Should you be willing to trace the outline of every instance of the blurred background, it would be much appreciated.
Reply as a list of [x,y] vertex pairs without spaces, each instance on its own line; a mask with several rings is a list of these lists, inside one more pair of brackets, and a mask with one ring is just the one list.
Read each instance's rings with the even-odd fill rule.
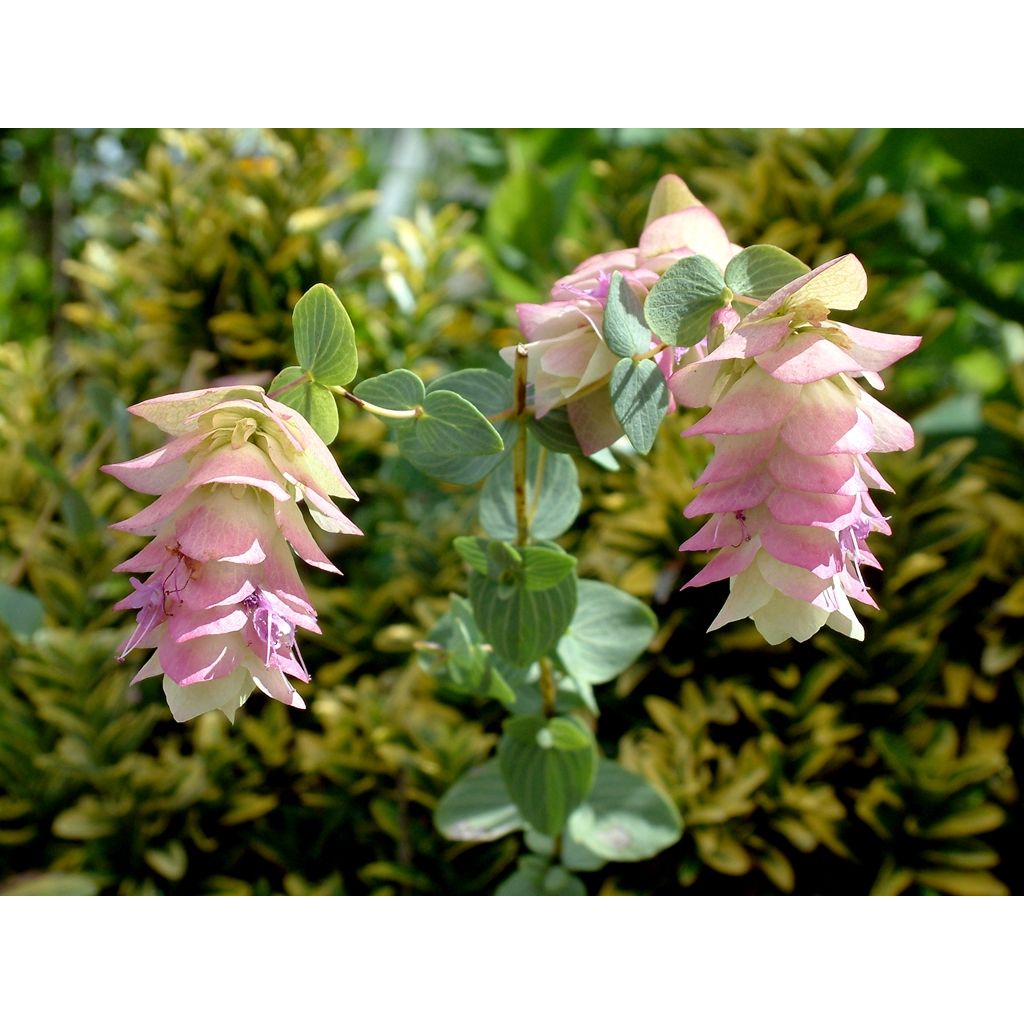
[[621,458],[618,472],[581,465],[584,511],[568,541],[584,575],[613,582],[654,605],[661,627],[649,653],[599,695],[598,739],[605,754],[646,775],[677,803],[687,828],[681,842],[651,861],[584,875],[591,893],[698,894],[1022,893],[1020,793],[1024,676],[1024,135],[1018,131],[648,130],[0,131],[0,891],[112,894],[487,894],[512,868],[521,840],[452,844],[433,831],[431,813],[444,789],[494,748],[503,710],[446,691],[418,669],[411,651],[466,581],[450,540],[474,529],[474,490],[435,484],[399,459],[386,427],[346,406],[335,454],[362,501],[350,512],[366,536],[321,541],[346,576],[340,585],[304,566],[325,635],[302,643],[314,677],[305,714],[254,696],[232,726],[215,712],[183,727],[171,721],[157,679],[127,689],[143,656],[114,660],[133,618],[109,609],[130,587],[111,567],[138,548],[137,539],[105,529],[147,502],[97,470],[155,447],[156,432],[125,413],[132,402],[244,372],[269,376],[291,362],[290,307],[316,281],[333,285],[356,324],[363,377],[408,364],[428,378],[463,366],[498,366],[497,349],[516,340],[515,302],[541,301],[555,279],[592,253],[635,244],[657,177],[675,171],[717,213],[735,242],[779,244],[812,266],[853,251],[869,271],[869,296],[851,322],[873,330],[925,336],[921,349],[888,373],[884,401],[915,424],[916,450],[876,460],[897,492],[878,497],[894,535],[872,543],[886,571],[868,577],[881,609],[864,613],[865,643],[822,632],[806,645],[767,646],[748,623],[704,634],[725,592],[677,592],[698,564],[676,549],[699,526],[681,515],[710,449],[679,439],[686,417],[667,420],[649,459]]

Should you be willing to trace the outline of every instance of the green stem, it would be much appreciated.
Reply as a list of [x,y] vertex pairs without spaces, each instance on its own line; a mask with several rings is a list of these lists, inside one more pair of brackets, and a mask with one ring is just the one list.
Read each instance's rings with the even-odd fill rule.
[[382,418],[402,420],[420,418],[423,414],[422,406],[417,406],[411,409],[395,410],[385,408],[366,401],[360,398],[341,385],[329,386],[328,390],[350,402],[365,411]]
[[542,703],[542,712],[546,718],[555,717],[556,713],[557,689],[552,672],[550,663],[547,658],[541,658],[539,662],[540,672],[540,688]]
[[526,497],[527,455],[528,436],[526,420],[527,412],[527,377],[528,355],[526,348],[521,344],[516,347],[514,373],[514,388],[515,414],[519,421],[519,430],[513,454],[514,497],[517,541],[517,545],[526,545],[529,539],[529,522]]
[[674,347],[669,343],[663,342],[658,345],[644,352],[632,356],[633,362],[638,362],[655,358],[658,355],[665,350]]

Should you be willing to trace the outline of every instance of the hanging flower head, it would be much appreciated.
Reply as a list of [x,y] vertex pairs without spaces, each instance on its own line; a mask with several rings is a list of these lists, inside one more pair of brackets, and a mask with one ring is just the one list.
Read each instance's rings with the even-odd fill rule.
[[866,292],[866,276],[858,260],[849,254],[818,267],[777,291],[743,319],[729,306],[713,316],[709,336],[688,353],[668,384],[678,403],[692,407],[710,406],[710,411],[683,435],[706,435],[716,447],[712,460],[697,482],[705,489],[685,510],[687,516],[713,516],[681,549],[719,552],[686,587],[730,578],[730,596],[709,629],[749,616],[769,643],[807,639],[824,625],[861,640],[864,634],[849,599],[875,606],[862,576],[862,566],[880,567],[866,543],[871,532],[892,532],[868,493],[870,488],[891,489],[870,460],[869,453],[907,450],[915,444],[911,426],[861,389],[859,378],[881,389],[880,371],[917,347],[922,339],[869,332],[830,319],[831,308],[856,309]]
[[289,679],[310,680],[295,639],[298,627],[319,633],[315,613],[295,569],[292,550],[311,565],[337,573],[306,527],[297,503],[304,502],[317,525],[329,532],[359,534],[359,530],[336,506],[333,497],[357,498],[323,442],[299,413],[267,397],[260,387],[239,386],[208,389],[152,399],[129,409],[171,435],[171,441],[155,451],[128,462],[102,467],[132,489],[158,497],[145,510],[113,526],[123,531],[154,537],[140,552],[115,568],[119,571],[150,574],[145,581],[131,577],[133,592],[114,607],[138,610],[136,627],[118,652],[121,661],[137,646],[156,650],[132,681],[163,674],[165,694],[175,719],[182,722],[210,709],[219,708],[230,719],[255,688],[293,707],[305,706]]
[[[705,255],[722,270],[739,247],[731,243],[716,216],[695,199],[680,179],[670,176],[662,182],[671,183],[681,197],[682,207],[652,218],[635,247],[592,256],[555,284],[546,303],[517,305],[517,314],[529,357],[527,378],[533,389],[534,414],[540,419],[556,408],[565,406],[582,450],[589,455],[615,442],[624,432],[611,410],[606,385],[619,358],[604,343],[603,318],[612,276],[618,270],[641,304],[662,273],[684,256]],[[672,354],[669,349],[656,358],[666,376],[672,371]],[[515,346],[501,351],[501,356],[511,365],[514,361]],[[658,338],[652,338],[652,347],[659,344]]]

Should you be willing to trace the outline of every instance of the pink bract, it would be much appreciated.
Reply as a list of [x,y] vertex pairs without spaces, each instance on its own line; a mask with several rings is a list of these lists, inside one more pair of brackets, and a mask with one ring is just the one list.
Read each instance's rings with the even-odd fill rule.
[[704,489],[684,510],[688,516],[711,514],[711,518],[680,550],[718,552],[686,587],[730,579],[730,596],[709,629],[748,617],[769,643],[807,639],[824,625],[860,640],[864,634],[849,599],[875,606],[862,575],[862,566],[880,567],[866,542],[871,532],[892,532],[869,495],[869,487],[891,490],[870,459],[869,453],[907,450],[915,444],[911,426],[864,391],[857,379],[882,387],[878,372],[918,347],[921,339],[869,332],[829,319],[831,308],[854,309],[866,293],[866,278],[859,262],[849,254],[817,268],[776,292],[742,319],[730,308],[713,317],[710,336],[689,352],[668,383],[678,403],[692,407],[710,406],[710,411],[683,435],[706,435],[716,447],[711,463],[697,481]]
[[252,386],[234,386],[171,395],[143,402],[129,410],[172,435],[167,444],[139,458],[102,468],[133,490],[158,496],[153,503],[113,528],[154,538],[115,570],[150,574],[145,581],[131,577],[133,592],[114,607],[138,610],[136,627],[117,653],[120,661],[137,646],[154,651],[132,682],[163,674],[165,695],[175,720],[183,721],[217,708],[231,719],[255,688],[292,707],[306,706],[288,678],[310,680],[295,639],[298,627],[319,633],[314,610],[295,569],[292,551],[311,565],[337,573],[307,528],[297,504],[303,501],[317,525],[328,532],[355,534],[362,532],[337,507],[334,498],[356,498],[326,446],[301,415]]
[[[739,248],[730,242],[720,222],[710,210],[695,201],[692,205],[654,219],[645,229],[636,247],[599,254],[584,261],[570,274],[556,282],[545,304],[518,304],[517,311],[529,358],[528,382],[533,388],[534,415],[540,419],[558,407],[565,407],[583,452],[589,455],[615,442],[623,435],[605,387],[619,358],[609,350],[603,339],[603,315],[612,274],[619,271],[641,304],[663,272],[684,256],[705,255],[722,270]],[[667,375],[672,369],[671,351],[657,361]],[[515,346],[502,349],[501,356],[510,365],[514,364]],[[660,343],[654,337],[652,347]]]

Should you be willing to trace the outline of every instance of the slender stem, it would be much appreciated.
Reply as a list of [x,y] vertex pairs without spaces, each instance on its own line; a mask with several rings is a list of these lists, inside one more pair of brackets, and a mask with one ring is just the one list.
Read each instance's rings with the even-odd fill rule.
[[514,371],[514,389],[515,413],[519,420],[519,431],[513,453],[514,494],[517,544],[524,545],[529,542],[529,522],[526,497],[527,455],[528,435],[526,426],[527,406],[527,378],[528,354],[525,347],[521,344],[516,347]]
[[665,350],[674,347],[669,343],[663,342],[658,345],[642,353],[632,356],[633,362],[639,362],[645,360],[653,359]]
[[552,672],[550,663],[547,658],[541,658],[539,662],[540,672],[540,687],[542,703],[542,712],[546,718],[553,718],[556,714],[557,689]]
[[417,406],[411,409],[395,410],[385,408],[366,401],[360,398],[342,386],[338,385],[327,388],[333,393],[343,398],[365,411],[382,418],[402,420],[419,418],[424,414],[422,406]]

